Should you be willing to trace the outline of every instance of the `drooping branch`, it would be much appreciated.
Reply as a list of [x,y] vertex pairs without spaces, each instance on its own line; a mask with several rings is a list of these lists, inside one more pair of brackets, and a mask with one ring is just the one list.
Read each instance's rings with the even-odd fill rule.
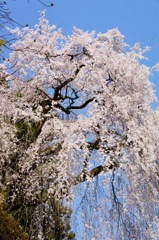
[[[105,163],[107,164],[100,165],[88,171],[87,170],[88,161],[88,157],[87,157],[84,162],[84,165],[81,173],[77,176],[73,177],[70,181],[71,185],[77,185],[90,179],[91,178],[93,178],[102,172],[106,172],[110,170],[112,170],[119,167],[119,163],[120,162],[111,160],[112,161]],[[95,150],[99,150],[100,141],[101,141],[100,137],[93,142],[88,142],[88,147],[91,152],[95,149]],[[117,145],[113,145],[115,146],[105,148],[103,149],[108,155],[110,152],[111,151],[115,151],[117,147]],[[120,146],[123,146],[124,143],[121,140]]]

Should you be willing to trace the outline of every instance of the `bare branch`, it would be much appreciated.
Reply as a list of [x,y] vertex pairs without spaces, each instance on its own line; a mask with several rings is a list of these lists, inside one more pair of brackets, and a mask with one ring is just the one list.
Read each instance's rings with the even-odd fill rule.
[[61,104],[58,103],[54,105],[55,108],[59,108],[60,109],[67,114],[71,114],[70,113],[69,109],[63,107]]
[[81,109],[85,107],[91,102],[94,100],[94,96],[93,98],[87,100],[86,102],[79,106],[69,106],[65,109],[67,110],[74,109]]
[[66,86],[66,85],[74,80],[78,74],[81,68],[85,66],[83,63],[82,65],[78,66],[80,67],[76,69],[73,77],[68,78],[68,79],[63,82],[57,87],[56,86],[54,95],[53,100],[56,101],[58,100],[59,92],[60,90]]
[[50,5],[45,4],[43,1],[39,0],[37,1],[39,2],[46,7],[50,7],[54,6],[54,3],[50,3]]

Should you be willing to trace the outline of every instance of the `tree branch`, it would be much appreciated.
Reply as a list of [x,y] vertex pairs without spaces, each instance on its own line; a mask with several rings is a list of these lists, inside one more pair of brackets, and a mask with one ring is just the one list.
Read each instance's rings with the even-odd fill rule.
[[85,67],[84,63],[83,65],[82,63],[75,71],[74,76],[69,78],[69,79],[66,80],[57,87],[55,89],[53,100],[56,101],[58,100],[59,91],[69,83],[73,81],[75,79],[79,72],[81,68]]
[[119,167],[119,163],[117,162],[113,162],[114,161],[107,163],[108,164],[98,166],[87,172],[83,172],[79,174],[79,175],[75,177],[70,180],[71,184],[72,185],[74,186],[86,181],[91,178],[93,178],[102,172],[106,172],[110,170],[112,170]]
[[65,109],[67,110],[74,109],[81,109],[85,107],[91,102],[94,100],[94,96],[93,98],[87,100],[86,102],[79,106],[69,106]]
[[93,142],[88,142],[88,146],[89,150],[94,150],[92,149],[99,150],[99,144],[101,140],[102,139],[98,138]]
[[60,109],[67,114],[71,114],[70,113],[69,109],[63,107],[61,104],[57,103],[58,104],[54,104],[54,108],[55,107]]

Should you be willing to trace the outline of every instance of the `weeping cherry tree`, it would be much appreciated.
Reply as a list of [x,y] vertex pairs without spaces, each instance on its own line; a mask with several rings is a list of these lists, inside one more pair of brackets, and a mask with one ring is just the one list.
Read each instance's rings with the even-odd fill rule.
[[13,50],[9,57],[0,67],[0,131],[1,135],[0,144],[0,189],[1,195],[0,205],[7,204],[7,211],[17,220],[27,233],[30,239],[73,239],[75,235],[70,230],[70,217],[72,212],[71,225],[78,239],[122,239],[156,239],[159,234],[158,214],[159,168],[159,110],[152,108],[152,103],[157,100],[153,90],[153,86],[149,79],[152,71],[158,67],[150,68],[140,63],[146,50],[142,50],[137,43],[132,49],[126,45],[120,32],[116,29],[110,30],[106,33],[85,32],[75,27],[71,36],[63,36],[61,30],[49,25],[43,12],[38,24],[33,28],[26,27],[21,30],[17,28],[10,33],[16,34],[17,41],[12,45]]

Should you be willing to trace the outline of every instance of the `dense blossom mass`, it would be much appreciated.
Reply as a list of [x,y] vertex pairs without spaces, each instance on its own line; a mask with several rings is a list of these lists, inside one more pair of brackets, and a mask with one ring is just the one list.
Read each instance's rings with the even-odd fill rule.
[[[157,239],[159,232],[158,216],[159,164],[159,109],[152,109],[152,103],[157,100],[153,90],[153,86],[149,80],[151,69],[140,63],[144,52],[137,43],[131,50],[124,42],[122,34],[117,29],[113,29],[103,34],[90,33],[74,28],[72,35],[67,37],[63,36],[61,30],[49,25],[42,12],[39,24],[32,29],[26,26],[23,30],[17,29],[11,31],[17,36],[17,40],[12,46],[13,50],[9,57],[0,67],[0,135],[0,187],[5,196],[6,201],[10,204],[10,210],[26,229],[30,239],[53,239],[52,231],[56,232],[55,227],[55,202],[58,201],[65,208],[64,215],[69,214],[66,206],[70,201],[75,203],[73,209],[78,208],[74,214],[77,223],[73,225],[78,239]],[[30,227],[19,216],[23,214],[26,209],[30,223]],[[66,233],[63,237],[55,239],[70,239]]]

